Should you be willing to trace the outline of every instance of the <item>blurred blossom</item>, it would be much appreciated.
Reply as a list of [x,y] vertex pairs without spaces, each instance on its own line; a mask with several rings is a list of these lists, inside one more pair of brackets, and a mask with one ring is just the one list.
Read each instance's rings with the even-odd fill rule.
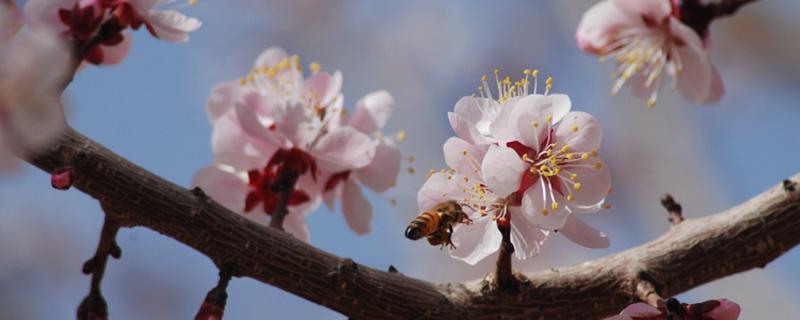
[[[295,189],[289,201],[290,209],[288,230],[306,242],[309,238],[303,216],[318,206],[324,193],[329,206],[337,196],[343,198],[343,209],[348,225],[357,233],[362,234],[370,231],[371,208],[355,181],[359,181],[379,193],[394,185],[400,165],[400,153],[391,139],[380,137],[373,140],[368,135],[381,129],[387,123],[395,100],[385,91],[374,92],[361,99],[350,117],[344,108],[344,99],[341,93],[342,74],[338,71],[331,74],[321,70],[320,64],[312,63],[309,67],[311,74],[306,78],[297,55],[291,57],[282,49],[273,47],[266,50],[257,58],[251,73],[237,83],[228,83],[218,86],[209,101],[208,111],[214,127],[212,147],[216,155],[215,164],[198,172],[194,184],[204,188],[213,197],[233,209],[249,215],[255,204],[262,203],[264,214],[271,214],[278,197],[277,190]],[[263,216],[257,220],[264,222],[269,221]]]
[[664,72],[672,78],[672,88],[677,87],[682,94],[693,102],[701,104],[715,102],[719,100],[724,91],[722,81],[718,72],[711,62],[705,47],[704,42],[696,32],[680,21],[680,9],[669,0],[604,0],[590,8],[584,15],[577,29],[576,37],[580,49],[592,54],[613,58],[617,64],[611,91],[614,95],[626,84],[630,86],[634,95],[647,100],[648,107],[654,107],[660,90]]
[[736,320],[739,318],[740,308],[738,304],[727,299],[711,300],[695,304],[682,304],[673,299],[669,299],[666,304],[666,307],[658,308],[649,305],[645,303],[635,303],[628,306],[621,311],[619,315],[607,318],[605,320],[664,320],[673,319],[678,316],[682,319],[732,320]]
[[21,16],[14,2],[3,2],[0,8],[0,25],[1,29],[0,46],[0,170],[14,168],[16,163],[15,154],[33,151],[43,146],[64,127],[63,116],[59,98],[63,87],[69,75],[69,54],[65,46],[59,39],[21,29]]
[[[198,29],[202,23],[195,18],[186,16],[175,10],[179,7],[161,9],[160,5],[172,1],[149,0],[119,0],[115,1],[95,0],[28,0],[25,10],[27,19],[33,29],[54,35],[68,34],[78,47],[86,51],[86,61],[95,64],[118,64],[127,56],[131,43],[131,35],[122,32],[129,27],[137,31],[143,25],[154,37],[171,42],[186,42],[189,38],[188,34]],[[194,4],[197,0],[191,0],[189,4]]]

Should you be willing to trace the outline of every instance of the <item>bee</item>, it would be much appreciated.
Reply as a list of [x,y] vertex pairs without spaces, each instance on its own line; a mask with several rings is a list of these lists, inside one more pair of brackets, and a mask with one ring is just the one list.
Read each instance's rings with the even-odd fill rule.
[[459,204],[453,200],[437,204],[433,209],[422,213],[413,220],[409,224],[405,231],[405,235],[408,239],[415,240],[426,237],[429,243],[434,246],[439,245],[443,248],[448,245],[452,248],[455,248],[451,241],[451,236],[453,232],[453,227],[459,223],[471,223],[471,219],[466,215]]

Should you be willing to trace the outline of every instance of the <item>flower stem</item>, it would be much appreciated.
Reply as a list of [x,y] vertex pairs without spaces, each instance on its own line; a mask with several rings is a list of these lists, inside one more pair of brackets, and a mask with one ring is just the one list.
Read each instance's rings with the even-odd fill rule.
[[275,186],[276,190],[279,194],[277,202],[271,216],[270,227],[276,228],[283,231],[283,225],[285,217],[289,214],[288,208],[289,202],[294,191],[296,183],[299,177],[299,174],[293,173],[287,175],[284,179],[280,179],[281,182]]
[[708,27],[713,20],[723,17],[732,15],[737,12],[739,8],[747,4],[757,1],[758,0],[722,0],[717,2],[713,2],[705,4],[698,0],[683,0],[680,9],[680,20],[697,32],[701,38],[706,38]]
[[498,223],[498,228],[502,236],[502,241],[500,245],[498,258],[496,264],[495,276],[497,288],[502,291],[513,292],[517,287],[517,280],[513,275],[511,258],[515,250],[510,238],[510,224],[507,223],[503,224]]

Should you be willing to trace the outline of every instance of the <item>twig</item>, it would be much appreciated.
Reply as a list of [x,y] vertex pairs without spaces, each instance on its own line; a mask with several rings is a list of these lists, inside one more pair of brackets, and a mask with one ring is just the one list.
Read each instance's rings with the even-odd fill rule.
[[229,263],[220,268],[219,275],[219,279],[217,285],[209,291],[200,309],[195,317],[195,320],[201,320],[222,319],[226,302],[228,297],[227,290],[228,285],[233,275],[232,267]]
[[115,239],[120,227],[111,217],[106,216],[104,221],[95,255],[84,263],[82,270],[83,274],[91,274],[92,276],[89,294],[84,299],[80,305],[77,312],[77,316],[79,320],[86,319],[108,319],[108,314],[107,305],[102,295],[100,286],[102,281],[109,255],[117,259],[121,257],[121,251],[117,244]]
[[667,210],[668,214],[668,219],[674,226],[684,221],[682,214],[682,206],[674,200],[674,198],[669,194],[665,194],[661,199],[661,203],[663,207]]
[[421,318],[467,319],[595,319],[615,314],[637,296],[634,290],[639,271],[645,271],[665,285],[660,295],[672,296],[726,276],[764,266],[800,243],[800,198],[788,193],[778,184],[744,204],[705,218],[686,220],[656,240],[614,255],[573,266],[529,274],[519,279],[519,293],[513,297],[491,290],[491,284],[484,279],[463,283],[436,284],[360,265],[356,274],[344,289],[329,274],[343,263],[344,259],[308,245],[283,232],[261,226],[211,201],[204,199],[137,166],[69,128],[51,147],[30,159],[31,163],[48,172],[66,165],[63,154],[83,154],[83,160],[74,164],[82,176],[74,187],[121,210],[108,213],[123,226],[143,226],[175,239],[207,256],[217,265],[234,258],[237,264],[237,273],[277,287],[356,319],[398,319]]
[[647,303],[655,307],[664,307],[664,300],[659,293],[662,286],[658,284],[652,276],[645,272],[640,272],[636,287],[636,295],[638,299]]

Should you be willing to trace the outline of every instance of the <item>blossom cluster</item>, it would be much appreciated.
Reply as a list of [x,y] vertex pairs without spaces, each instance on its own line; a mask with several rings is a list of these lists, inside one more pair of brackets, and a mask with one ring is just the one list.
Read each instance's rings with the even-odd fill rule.
[[325,201],[331,207],[336,199],[340,199],[347,225],[358,234],[369,233],[372,209],[361,189],[361,184],[376,192],[384,192],[394,185],[401,166],[401,154],[393,139],[379,133],[387,122],[394,106],[394,98],[386,91],[372,92],[360,99],[351,113],[344,106],[341,71],[331,73],[321,70],[320,64],[312,63],[308,67],[310,74],[305,75],[298,56],[290,56],[281,48],[272,47],[265,50],[256,60],[251,72],[244,78],[219,85],[213,90],[208,103],[208,114],[213,125],[212,146],[215,162],[197,172],[192,185],[202,187],[213,199],[255,221],[267,224],[278,204],[281,193],[288,193],[288,213],[283,228],[298,238],[307,242],[310,236],[304,216]]
[[428,211],[438,203],[454,200],[460,204],[472,222],[454,226],[450,255],[473,265],[498,249],[501,243],[501,234],[497,227],[510,227],[510,239],[518,259],[524,259],[538,254],[544,242],[552,232],[557,231],[576,243],[592,248],[603,248],[609,245],[607,236],[583,222],[576,214],[597,211],[603,207],[605,198],[610,191],[610,173],[598,153],[602,138],[602,129],[594,117],[584,112],[571,111],[571,99],[565,94],[551,94],[552,78],[546,80],[544,93],[538,93],[538,70],[525,70],[523,78],[513,83],[510,78],[500,79],[498,70],[495,70],[493,84],[483,75],[479,96],[467,96],[457,102],[453,111],[448,116],[456,137],[449,138],[443,148],[446,162],[450,168],[432,173],[418,193],[419,210]]
[[130,48],[130,35],[122,31],[128,28],[137,29],[143,25],[157,38],[175,42],[187,41],[189,33],[199,28],[201,23],[174,10],[160,10],[167,2],[162,0],[31,0],[26,2],[23,13],[13,0],[1,0],[0,5],[0,171],[9,171],[17,166],[17,155],[33,151],[45,145],[65,127],[64,115],[60,102],[60,95],[75,70],[71,60],[78,56],[93,64],[118,64],[127,54]]
[[[129,28],[136,30],[143,26],[155,37],[169,42],[183,42],[189,39],[188,34],[198,29],[202,25],[199,20],[185,15],[176,10],[181,6],[169,5],[169,0],[29,0],[25,8],[25,14],[32,29],[64,36],[81,50],[87,61],[94,64],[117,64],[125,58],[131,47],[131,35],[123,31]],[[194,4],[196,0],[188,2]]]

